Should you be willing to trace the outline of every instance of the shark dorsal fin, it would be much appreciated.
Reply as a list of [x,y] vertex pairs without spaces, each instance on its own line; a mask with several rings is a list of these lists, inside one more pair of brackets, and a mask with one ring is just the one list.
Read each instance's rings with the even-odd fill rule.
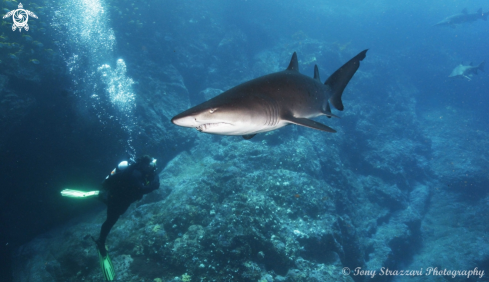
[[467,8],[464,8],[461,13],[463,14],[467,14],[468,12],[467,13]]
[[318,69],[317,65],[315,65],[314,70],[314,79],[319,81],[320,83],[320,78]]
[[296,71],[299,72],[298,65],[298,61],[296,52],[294,52],[291,59],[290,63],[287,69],[288,70]]
[[477,12],[478,15],[479,13],[479,15],[483,14],[482,9],[481,7]]

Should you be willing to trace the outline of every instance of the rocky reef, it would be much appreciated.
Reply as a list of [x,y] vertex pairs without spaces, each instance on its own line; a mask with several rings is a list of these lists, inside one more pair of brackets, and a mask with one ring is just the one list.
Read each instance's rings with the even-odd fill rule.
[[[457,142],[441,128],[458,121],[432,118],[440,113],[418,114],[412,86],[396,82],[386,87],[384,103],[394,106],[386,108],[375,107],[376,99],[367,99],[360,89],[369,85],[377,73],[361,69],[345,93],[346,111],[340,120],[329,119],[324,121],[338,130],[338,134],[327,134],[309,129],[292,126],[257,136],[251,140],[234,137],[206,135],[190,129],[172,128],[168,121],[172,113],[164,111],[165,106],[152,103],[142,104],[146,113],[157,116],[166,123],[147,123],[146,129],[158,128],[192,140],[187,142],[186,150],[178,150],[160,174],[161,188],[131,207],[119,221],[109,236],[108,246],[119,281],[364,281],[369,276],[343,275],[343,268],[372,270],[428,267],[453,268],[470,268],[488,265],[489,249],[482,238],[487,226],[480,214],[488,214],[487,196],[475,188],[478,198],[469,197],[462,201],[456,196],[477,185],[471,181],[484,181],[483,159],[488,155],[480,147],[464,148],[465,160],[447,172],[443,158],[459,158],[457,149],[448,151],[442,145]],[[88,236],[97,234],[105,215],[103,210],[52,231],[19,249],[16,255],[16,281],[97,281],[101,279],[94,246]],[[179,103],[185,103],[186,90],[175,69],[166,68],[166,72],[174,73],[173,94],[181,90]],[[481,140],[482,131],[465,129],[469,140]],[[215,95],[220,89],[208,89],[202,95]],[[167,86],[155,85],[154,89],[163,93]],[[376,280],[388,280],[393,278],[377,276]],[[378,55],[371,54],[372,61],[379,60]],[[464,187],[460,183],[464,178],[469,181]],[[258,57],[255,64],[261,64],[262,57]],[[281,54],[271,49],[268,54]],[[381,120],[377,116],[389,117]]]

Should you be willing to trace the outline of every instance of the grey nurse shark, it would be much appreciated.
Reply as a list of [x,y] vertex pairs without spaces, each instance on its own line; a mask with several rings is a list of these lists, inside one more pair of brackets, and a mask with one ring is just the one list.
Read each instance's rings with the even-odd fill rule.
[[257,134],[274,130],[290,124],[294,124],[328,132],[337,132],[333,129],[311,119],[318,116],[337,117],[331,111],[330,103],[341,112],[344,108],[341,97],[344,89],[359,67],[360,63],[366,56],[367,50],[364,50],[350,60],[332,74],[323,84],[320,80],[317,64],[314,69],[314,79],[299,73],[297,56],[294,52],[287,70],[266,75],[246,82],[236,86],[209,100],[187,110],[173,117],[171,121],[175,124],[184,127],[196,128],[200,132],[223,135],[239,135],[248,140]]
[[474,74],[477,74],[477,70],[484,71],[485,60],[478,65],[476,66],[471,65],[473,64],[465,65],[461,64],[454,68],[454,69],[449,76],[450,77],[463,77],[469,79],[467,80],[471,80],[471,76]]
[[464,23],[477,21],[479,19],[483,19],[481,20],[487,21],[488,14],[489,12],[484,13],[481,8],[475,13],[468,13],[466,7],[461,13],[450,16],[434,25],[437,26],[449,26],[453,28],[458,24],[462,24]]

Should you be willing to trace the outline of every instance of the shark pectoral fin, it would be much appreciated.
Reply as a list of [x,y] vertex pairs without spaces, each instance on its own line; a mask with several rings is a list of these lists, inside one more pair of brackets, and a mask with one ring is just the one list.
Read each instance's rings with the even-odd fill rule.
[[288,118],[283,118],[281,119],[290,123],[310,128],[328,132],[334,133],[337,131],[325,125],[309,119],[304,118],[286,117]]
[[341,118],[340,117],[333,114],[331,110],[330,106],[327,100],[325,102],[325,107],[323,107],[322,113],[328,117],[329,118],[333,117],[337,118]]
[[254,137],[256,134],[250,134],[248,135],[243,135],[242,137],[246,140],[248,140]]

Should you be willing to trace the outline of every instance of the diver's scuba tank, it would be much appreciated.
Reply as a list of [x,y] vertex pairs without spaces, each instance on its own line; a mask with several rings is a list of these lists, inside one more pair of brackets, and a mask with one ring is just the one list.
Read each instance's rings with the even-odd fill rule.
[[113,175],[117,174],[116,173],[124,171],[129,165],[128,161],[123,161],[119,163],[118,166],[111,171],[110,175],[107,176],[106,179]]

